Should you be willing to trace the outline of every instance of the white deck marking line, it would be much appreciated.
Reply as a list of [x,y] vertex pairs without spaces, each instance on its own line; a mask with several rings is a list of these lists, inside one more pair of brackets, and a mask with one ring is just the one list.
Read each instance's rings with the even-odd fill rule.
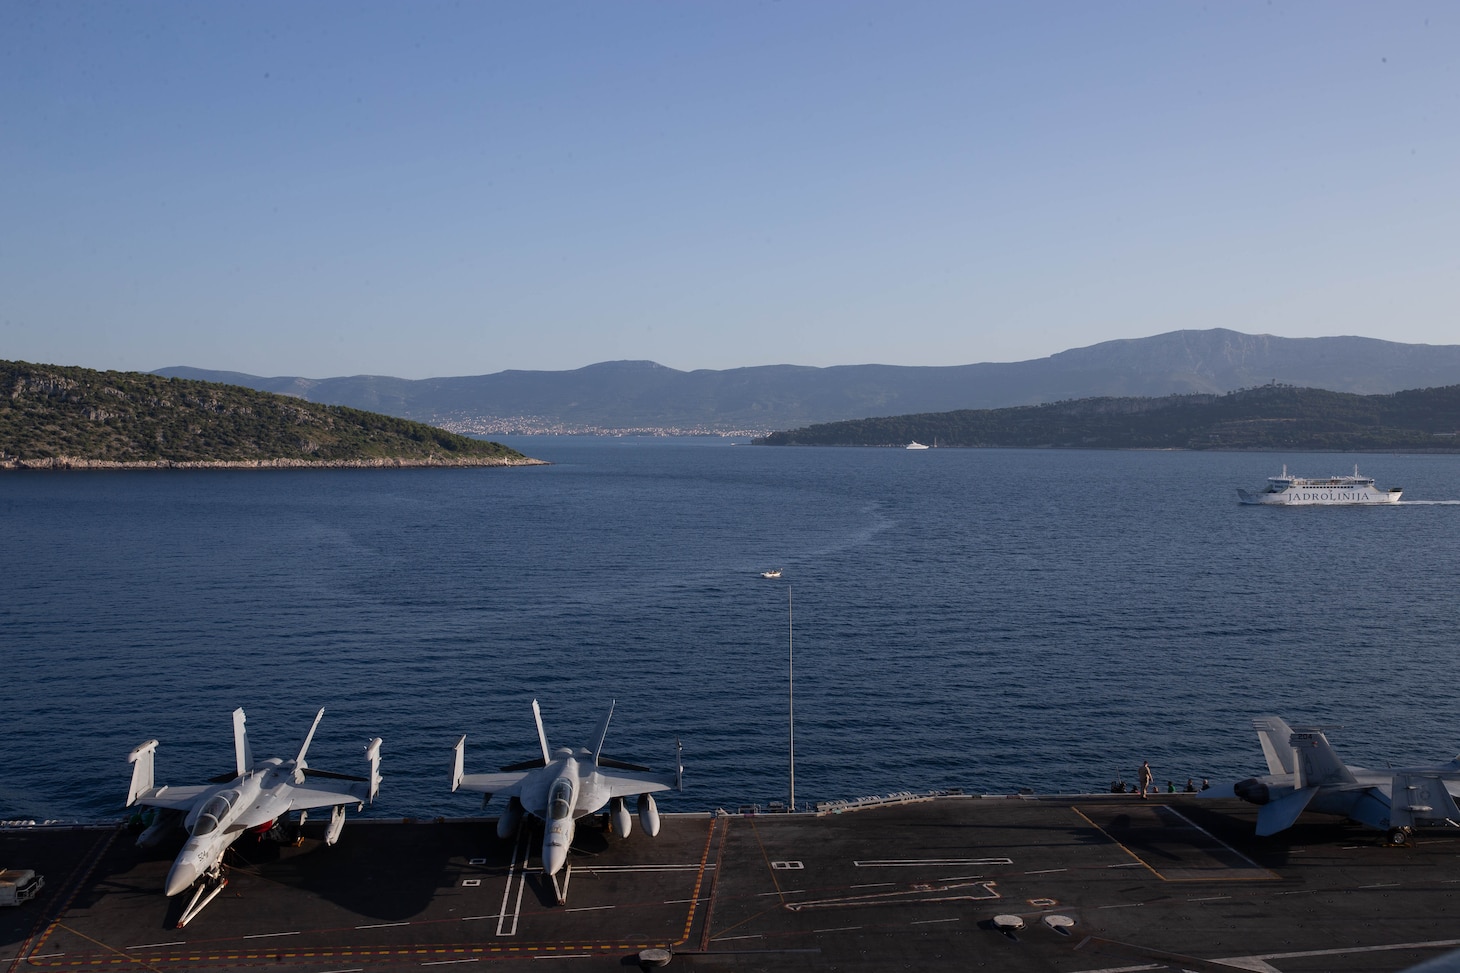
[[187,945],[187,941],[174,941],[168,942],[143,944],[126,947],[127,950],[140,949],[147,949],[183,945]]
[[708,900],[708,897],[702,897],[698,898],[692,898],[680,900],[665,900],[662,904],[692,904]]
[[1460,939],[1423,942],[1398,943],[1372,946],[1364,946],[1305,951],[1299,951],[1224,958],[1216,962],[1229,963],[1236,961],[1260,961],[1305,958],[1356,953],[1367,953],[1397,950],[1424,949],[1451,949],[1460,945]]
[[286,932],[280,932],[261,934],[254,934],[242,936],[243,939],[269,938],[289,936],[300,935],[300,931],[290,931]]
[[773,891],[758,894],[758,897],[787,895],[798,894],[802,894],[807,890],[783,890],[779,891]]
[[749,935],[745,935],[729,937],[718,937],[712,938],[711,942],[721,942],[751,939],[764,939],[763,934],[753,934]]
[[957,917],[929,920],[920,920],[911,922],[912,925],[927,924],[936,924],[962,921]]
[[1134,862],[1130,862],[1105,866],[1110,869],[1124,868],[1141,867],[1147,867],[1143,861],[1138,861]]
[[562,912],[566,913],[573,912],[598,911],[607,910],[616,908],[616,905],[611,904],[594,907],[586,907],[564,908]]
[[[526,860],[523,835],[519,833],[518,840],[514,843],[499,913],[496,935],[500,937],[515,936],[517,928],[526,879]],[[509,913],[509,904],[513,884],[518,874],[518,852],[523,851],[523,867],[520,872],[521,881],[516,902]]]
[[1359,886],[1356,888],[1361,889],[1395,888],[1400,887],[1400,883],[1395,882],[1393,883],[1382,883]]
[[1186,901],[1193,902],[1199,902],[1223,900],[1233,898],[1229,895],[1220,895],[1197,898],[1190,898]]
[[896,884],[897,883],[886,882],[881,883],[869,883],[853,885],[849,888],[865,888],[888,887]]
[[506,935],[515,936],[518,927],[528,874],[525,868],[519,872],[517,897],[514,903],[511,915],[511,929]]
[[1145,973],[1145,971],[1162,970],[1170,969],[1171,968],[1163,964],[1150,964],[1146,965],[1112,968],[1105,968],[1074,971],[1074,973]]
[[341,969],[326,971],[322,971],[322,973],[364,973],[364,968],[344,968],[346,969]]
[[32,954],[25,958],[32,960],[46,958],[53,958],[67,955],[63,952],[53,952],[55,953],[41,954]]
[[1169,805],[1162,805],[1164,811],[1178,818],[1188,826],[1204,835],[1245,862],[1250,866],[1264,871],[1271,872],[1234,848],[1217,838],[1209,831],[1192,821]]
[[1053,868],[1047,869],[1026,871],[1024,874],[1029,875],[1034,875],[1055,873],[1068,871],[1070,869],[1061,867],[1063,868]]
[[853,931],[862,929],[864,927],[858,926],[852,926],[850,927],[837,927],[833,928],[812,930],[812,934],[823,934],[844,931]]
[[461,917],[461,921],[471,921],[482,920],[499,919],[502,917],[500,913],[499,914],[472,916],[467,916]]
[[358,930],[380,928],[386,928],[411,925],[408,921],[400,921],[402,922],[383,923],[362,925],[358,925],[354,928]]
[[951,858],[945,859],[870,860],[854,860],[855,867],[903,867],[926,866],[951,866],[1012,865],[1012,859],[1006,858]]
[[467,958],[463,959],[458,959],[438,961],[431,961],[423,962],[419,965],[426,966],[447,965],[480,962],[479,958]]
[[1138,903],[1115,904],[1102,906],[1098,907],[1098,910],[1102,910],[1119,909],[1137,907],[1142,907],[1146,904],[1143,902],[1136,902]]
[[1330,889],[1299,889],[1297,890],[1278,891],[1272,894],[1280,896],[1285,895],[1310,894],[1317,892],[1334,891]]

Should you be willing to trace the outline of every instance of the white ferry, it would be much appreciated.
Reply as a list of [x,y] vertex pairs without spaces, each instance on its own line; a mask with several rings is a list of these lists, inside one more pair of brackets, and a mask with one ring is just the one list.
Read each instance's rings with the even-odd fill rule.
[[1343,475],[1324,478],[1309,478],[1290,476],[1285,465],[1281,475],[1269,478],[1267,488],[1254,494],[1238,488],[1239,499],[1243,504],[1350,505],[1397,503],[1402,495],[1401,487],[1393,487],[1385,491],[1375,487],[1373,478],[1360,475],[1356,464],[1353,475]]

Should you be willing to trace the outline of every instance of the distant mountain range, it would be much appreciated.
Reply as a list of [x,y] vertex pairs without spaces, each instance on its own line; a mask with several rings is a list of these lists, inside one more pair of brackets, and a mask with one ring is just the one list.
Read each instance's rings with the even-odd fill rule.
[[853,365],[824,367],[773,365],[724,370],[681,371],[647,361],[604,362],[569,371],[504,371],[487,375],[411,380],[381,376],[264,378],[240,373],[182,367],[162,368],[154,374],[227,383],[426,422],[455,431],[489,435],[519,432],[579,432],[758,433],[850,419],[1032,405],[1092,397],[1152,397],[1194,393],[1219,393],[1274,383],[1365,395],[1460,384],[1460,345],[1414,345],[1361,337],[1285,338],[1214,329],[1104,342],[1029,361],[942,366]]

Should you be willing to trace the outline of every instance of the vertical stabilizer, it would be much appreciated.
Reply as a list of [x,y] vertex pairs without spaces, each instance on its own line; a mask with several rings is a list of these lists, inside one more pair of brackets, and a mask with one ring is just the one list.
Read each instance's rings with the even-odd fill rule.
[[253,767],[253,761],[246,733],[246,718],[244,710],[240,707],[233,711],[233,728],[237,776],[242,777]]
[[1299,788],[1355,782],[1355,778],[1338,757],[1321,731],[1311,730],[1295,732],[1290,737],[1295,763],[1294,787]]
[[382,739],[378,737],[372,739],[366,749],[366,755],[369,767],[368,782],[368,799],[372,804],[382,779],[379,771],[380,767],[380,762]]
[[454,746],[454,760],[451,785],[451,792],[458,791],[464,775],[464,744],[466,736],[462,735]]
[[1295,767],[1291,742],[1292,730],[1282,718],[1275,716],[1261,716],[1253,720],[1254,728],[1257,732],[1266,759],[1270,775],[1294,774]]
[[131,807],[138,799],[154,789],[154,759],[158,741],[153,739],[134,748],[127,759],[133,764],[133,774],[125,807]]
[[546,737],[538,700],[534,699],[531,704],[534,716],[543,759],[543,765],[547,766],[551,761],[550,749]]
[[594,766],[598,765],[608,728],[614,709],[616,700],[611,700],[610,705],[607,712],[594,732],[591,749],[593,756]]
[[319,708],[309,731],[294,762],[297,780],[303,780],[299,773],[307,767],[305,756],[324,713],[324,708]]

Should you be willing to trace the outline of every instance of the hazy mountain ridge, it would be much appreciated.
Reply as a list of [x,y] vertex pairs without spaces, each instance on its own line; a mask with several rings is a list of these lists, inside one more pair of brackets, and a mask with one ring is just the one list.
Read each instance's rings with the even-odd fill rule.
[[159,369],[156,374],[224,382],[463,429],[473,421],[507,420],[568,431],[627,428],[712,431],[769,431],[856,418],[1030,405],[1090,397],[1151,397],[1195,393],[1217,393],[1274,383],[1364,394],[1460,384],[1460,345],[1415,345],[1361,337],[1285,338],[1215,329],[1109,341],[1023,362],[939,366],[847,365],[826,367],[771,365],[722,370],[681,371],[648,361],[605,362],[565,371],[510,370],[484,375],[410,380],[384,376],[356,376],[318,379],[256,376],[183,367]]

